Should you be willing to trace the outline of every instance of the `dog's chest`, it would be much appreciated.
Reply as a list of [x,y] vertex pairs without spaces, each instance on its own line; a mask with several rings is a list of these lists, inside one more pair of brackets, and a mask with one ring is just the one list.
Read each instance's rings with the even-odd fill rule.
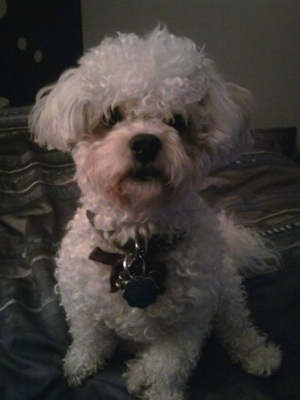
[[111,293],[108,301],[102,311],[102,317],[106,326],[116,332],[118,336],[124,339],[139,342],[148,342],[167,334],[175,329],[193,320],[199,319],[199,314],[205,313],[212,315],[215,311],[218,301],[218,296],[220,284],[209,268],[199,274],[191,271],[181,275],[176,271],[176,266],[173,259],[170,265],[167,264],[166,290],[164,294],[159,295],[155,303],[144,309],[137,308],[128,306],[123,297],[123,292]]
[[[220,255],[216,249],[216,237],[206,231],[205,235],[196,233],[178,243],[174,250],[165,253],[157,260],[164,264],[166,269],[165,286],[165,291],[157,296],[156,301],[144,309],[129,306],[124,298],[124,290],[121,289],[115,292],[111,292],[112,287],[110,282],[112,266],[99,263],[89,259],[89,254],[98,243],[92,239],[91,230],[88,224],[86,235],[82,235],[82,229],[72,229],[65,239],[60,253],[58,278],[62,291],[62,302],[67,310],[76,308],[78,313],[82,308],[93,320],[104,324],[115,332],[122,338],[139,342],[151,341],[188,321],[199,318],[199,311],[212,313],[217,303],[220,283],[218,277],[218,270],[220,266]],[[215,238],[212,246],[210,236]]]

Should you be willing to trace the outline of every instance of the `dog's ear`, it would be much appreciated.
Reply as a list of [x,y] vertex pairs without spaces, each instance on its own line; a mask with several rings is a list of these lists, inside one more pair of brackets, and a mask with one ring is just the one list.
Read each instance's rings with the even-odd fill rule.
[[225,85],[226,89],[229,96],[232,100],[239,108],[243,119],[247,126],[249,126],[251,118],[251,111],[253,100],[252,96],[249,90],[233,83],[228,83],[226,84]]
[[203,99],[204,107],[208,122],[208,131],[206,137],[206,146],[213,165],[218,165],[230,162],[237,157],[241,152],[249,150],[252,144],[252,137],[249,131],[250,117],[252,101],[252,97],[249,91],[237,85],[230,83],[224,84],[221,79],[216,78],[212,81],[205,99]]
[[84,112],[85,102],[83,94],[81,92],[82,86],[77,67],[66,71],[60,78],[57,83],[42,89],[38,92],[35,104],[29,117],[29,126],[35,140],[40,146],[47,146],[49,150],[54,148],[66,152],[70,151],[79,138],[85,131],[85,119]]

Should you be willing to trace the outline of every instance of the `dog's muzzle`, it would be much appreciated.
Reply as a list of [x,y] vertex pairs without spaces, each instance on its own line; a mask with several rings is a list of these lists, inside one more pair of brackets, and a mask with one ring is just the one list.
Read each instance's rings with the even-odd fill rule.
[[158,137],[152,134],[140,133],[132,138],[129,143],[130,148],[135,161],[137,161],[139,164],[146,165],[156,160],[159,153],[162,147],[162,143]]

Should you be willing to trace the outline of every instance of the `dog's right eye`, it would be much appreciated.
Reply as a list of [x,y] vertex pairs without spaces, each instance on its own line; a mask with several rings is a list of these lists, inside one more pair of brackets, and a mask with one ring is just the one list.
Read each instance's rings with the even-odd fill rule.
[[175,129],[179,132],[182,133],[186,131],[187,125],[185,120],[181,115],[177,114],[175,114],[167,123],[167,124]]
[[122,121],[123,119],[122,113],[118,107],[116,107],[109,112],[108,116],[104,116],[103,114],[102,120],[101,120],[104,125],[107,126],[111,127]]

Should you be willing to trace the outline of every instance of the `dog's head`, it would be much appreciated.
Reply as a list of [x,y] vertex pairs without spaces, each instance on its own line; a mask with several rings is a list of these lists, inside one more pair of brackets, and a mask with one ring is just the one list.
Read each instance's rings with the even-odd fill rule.
[[108,202],[132,210],[147,208],[178,201],[192,191],[197,191],[201,182],[213,165],[230,161],[247,130],[249,92],[235,85],[226,84],[216,71],[214,64],[191,40],[172,35],[164,28],[158,28],[143,38],[130,34],[120,34],[114,38],[107,38],[98,46],[82,57],[77,68],[66,71],[57,83],[40,91],[30,118],[31,129],[40,145],[72,152],[77,168],[78,182],[85,196],[102,197]]

